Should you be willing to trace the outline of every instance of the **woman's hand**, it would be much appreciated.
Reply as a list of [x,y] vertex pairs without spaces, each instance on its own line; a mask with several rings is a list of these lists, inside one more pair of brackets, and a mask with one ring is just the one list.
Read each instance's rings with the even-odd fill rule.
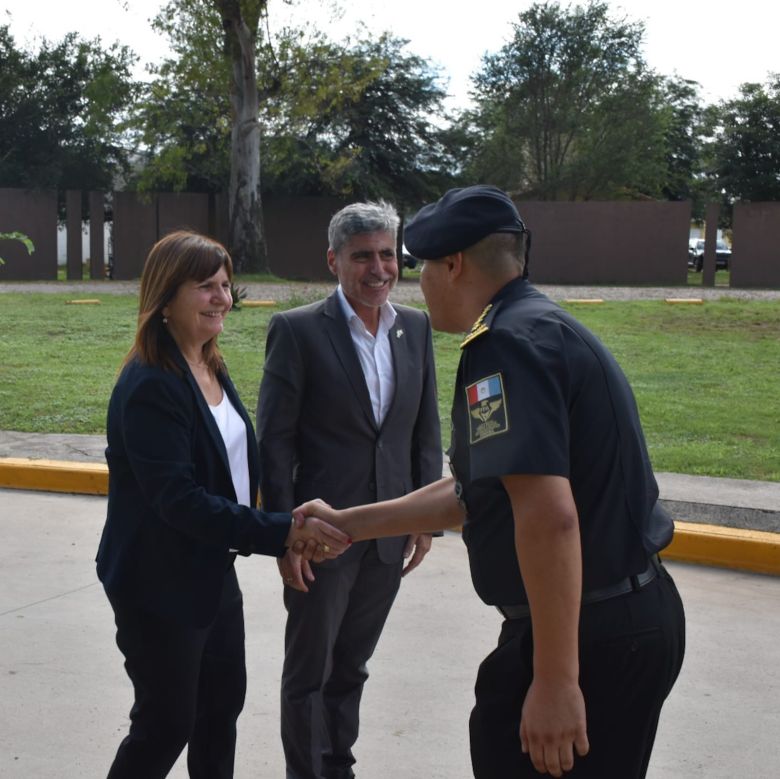
[[320,499],[308,502],[293,511],[293,521],[286,542],[287,546],[306,560],[318,562],[328,559],[333,559],[346,550],[352,542],[349,536],[328,522],[339,514]]
[[288,549],[285,555],[277,560],[279,571],[285,585],[305,593],[309,591],[307,583],[312,583],[315,579],[310,562],[297,553],[292,549]]

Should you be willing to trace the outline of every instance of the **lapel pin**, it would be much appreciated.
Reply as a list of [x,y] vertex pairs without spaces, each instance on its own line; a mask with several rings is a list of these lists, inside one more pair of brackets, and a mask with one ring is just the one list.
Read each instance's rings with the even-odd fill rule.
[[402,337],[404,332],[403,329],[398,329],[396,332],[396,338],[400,338]]

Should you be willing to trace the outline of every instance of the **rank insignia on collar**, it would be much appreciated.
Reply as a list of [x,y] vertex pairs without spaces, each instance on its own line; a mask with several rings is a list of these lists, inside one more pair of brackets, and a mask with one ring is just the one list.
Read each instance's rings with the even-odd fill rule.
[[469,333],[459,347],[462,349],[477,338],[489,330],[489,327],[484,322],[486,316],[491,309],[493,305],[492,303],[486,306],[478,318],[474,323]]
[[469,416],[469,443],[473,444],[495,435],[508,432],[509,428],[505,394],[503,386],[503,380],[501,372],[482,379],[465,387]]

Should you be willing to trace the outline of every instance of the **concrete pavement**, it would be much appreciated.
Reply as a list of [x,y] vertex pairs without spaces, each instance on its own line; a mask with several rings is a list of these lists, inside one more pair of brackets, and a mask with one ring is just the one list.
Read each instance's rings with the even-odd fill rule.
[[[93,560],[105,514],[105,498],[0,489],[3,540],[0,555],[0,776],[9,779],[79,779],[104,775],[126,727],[132,692],[115,645],[111,610],[95,577]],[[419,569],[406,579],[370,668],[371,676],[365,690],[357,772],[361,779],[467,779],[471,776],[466,727],[477,665],[495,644],[500,616],[477,600],[470,583],[465,549],[457,533],[446,533]],[[669,562],[683,597],[688,617],[688,646],[683,672],[664,710],[648,779],[732,779],[738,776],[773,779],[780,755],[780,578]],[[284,617],[280,583],[273,559],[257,557],[238,561],[239,576],[245,595],[249,687],[245,710],[240,719],[236,779],[283,777],[278,708]],[[170,776],[181,779],[187,775],[182,758]]]

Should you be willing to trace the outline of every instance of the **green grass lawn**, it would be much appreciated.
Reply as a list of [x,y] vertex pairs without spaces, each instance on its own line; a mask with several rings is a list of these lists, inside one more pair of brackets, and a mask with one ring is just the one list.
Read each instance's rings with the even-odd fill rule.
[[[777,302],[720,300],[699,305],[675,306],[659,301],[612,302],[594,306],[571,304],[567,307],[605,341],[623,366],[635,390],[654,466],[662,471],[780,481],[780,392],[777,373],[780,362],[780,306]],[[106,405],[120,363],[133,339],[137,303],[134,296],[89,295],[101,299],[101,305],[65,305],[71,294],[0,294],[0,429],[48,432],[103,433]],[[253,415],[262,368],[266,326],[274,308],[246,308],[230,315],[221,342],[232,376],[248,409]],[[446,443],[449,436],[449,408],[461,337],[436,333],[435,341],[442,429]]]

